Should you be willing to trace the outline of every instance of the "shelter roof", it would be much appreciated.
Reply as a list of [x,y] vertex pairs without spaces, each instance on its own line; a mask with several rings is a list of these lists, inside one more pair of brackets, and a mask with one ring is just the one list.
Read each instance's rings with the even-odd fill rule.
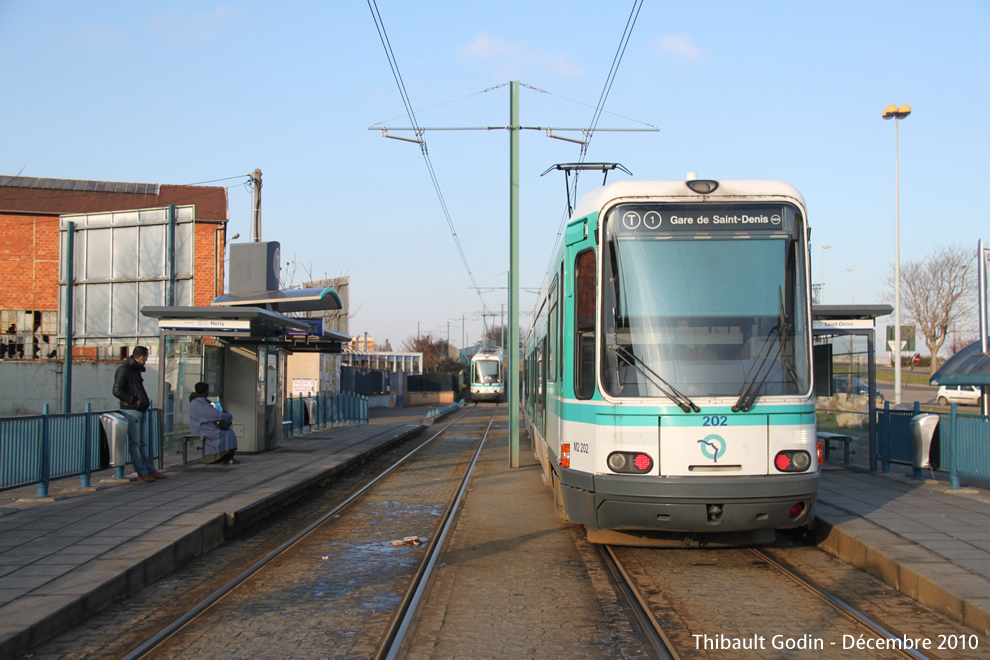
[[323,329],[320,320],[288,317],[274,311],[254,306],[204,307],[182,306],[146,306],[141,309],[143,315],[158,319],[160,331],[175,334],[197,334],[221,337],[233,343],[265,343],[294,352],[308,352],[341,353],[343,344],[351,340],[349,336]]
[[278,312],[329,311],[342,309],[342,301],[334,288],[329,286],[320,288],[288,289],[269,291],[248,292],[233,294],[229,293],[218,295],[211,304],[218,307],[255,306],[264,306]]
[[826,305],[812,304],[812,317],[816,319],[829,320],[852,319],[873,319],[891,314],[893,310],[892,306],[884,304],[846,305]]
[[214,186],[197,186],[62,179],[0,175],[0,212],[51,215],[104,212],[148,208],[159,208],[171,205],[196,205],[196,220],[228,221],[228,204],[226,188]]
[[947,360],[943,364],[930,379],[930,384],[935,386],[948,385],[961,385],[990,386],[990,355],[983,353],[980,341],[976,341],[959,351]]

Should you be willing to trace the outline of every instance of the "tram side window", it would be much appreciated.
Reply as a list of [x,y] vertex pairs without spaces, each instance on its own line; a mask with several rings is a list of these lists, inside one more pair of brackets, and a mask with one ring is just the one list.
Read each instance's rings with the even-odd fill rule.
[[556,365],[559,344],[557,343],[558,335],[556,330],[558,322],[557,285],[555,280],[550,289],[550,303],[549,324],[547,332],[548,343],[547,358],[547,382],[556,382],[557,369]]
[[595,371],[594,364],[596,340],[595,333],[595,293],[596,263],[594,250],[589,249],[581,252],[576,256],[575,262],[574,313],[575,340],[574,345],[575,373],[574,380],[575,396],[579,399],[591,399],[595,388]]

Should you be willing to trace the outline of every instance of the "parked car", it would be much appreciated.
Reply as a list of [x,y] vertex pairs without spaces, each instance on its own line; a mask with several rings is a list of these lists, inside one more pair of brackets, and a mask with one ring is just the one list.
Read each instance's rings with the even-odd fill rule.
[[956,385],[952,386],[941,386],[938,391],[937,396],[937,400],[940,405],[947,405],[953,402],[963,404],[978,405],[980,401],[981,391],[979,387],[968,385]]
[[[851,379],[846,376],[834,376],[832,380],[832,390],[834,394],[842,393],[862,395],[867,395],[869,392],[869,387],[867,383],[860,379],[856,378]],[[884,401],[883,393],[879,389],[875,389],[875,397],[877,401],[877,405],[882,405]]]

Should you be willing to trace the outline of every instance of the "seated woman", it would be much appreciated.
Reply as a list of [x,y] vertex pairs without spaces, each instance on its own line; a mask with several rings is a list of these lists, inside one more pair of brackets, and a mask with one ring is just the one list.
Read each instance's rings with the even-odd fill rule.
[[237,447],[237,440],[234,431],[229,429],[232,415],[217,408],[208,400],[209,386],[204,382],[198,382],[189,397],[190,434],[202,435],[205,440],[205,450],[204,463],[234,464],[239,463],[234,457]]

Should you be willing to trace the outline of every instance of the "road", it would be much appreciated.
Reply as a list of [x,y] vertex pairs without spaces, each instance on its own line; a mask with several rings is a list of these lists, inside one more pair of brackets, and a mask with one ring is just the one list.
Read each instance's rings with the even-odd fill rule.
[[[928,385],[908,384],[904,383],[902,387],[902,403],[913,404],[914,401],[919,401],[923,404],[935,404],[938,388]],[[885,399],[893,404],[895,399],[894,394],[894,383],[892,382],[877,380],[877,387],[883,394]]]

